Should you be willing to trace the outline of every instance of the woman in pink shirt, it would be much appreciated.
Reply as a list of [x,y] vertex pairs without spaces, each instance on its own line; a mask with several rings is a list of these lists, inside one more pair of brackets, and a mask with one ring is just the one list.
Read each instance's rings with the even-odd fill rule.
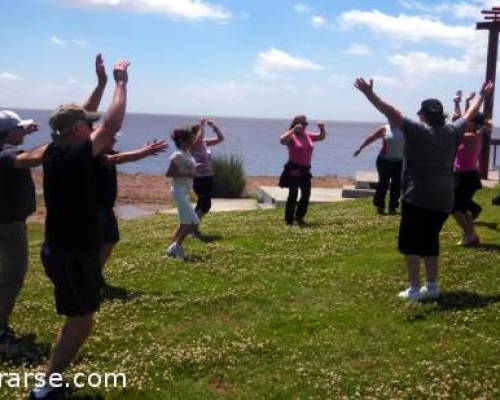
[[[306,130],[308,123],[306,116],[302,115],[298,115],[293,120],[288,131],[282,134],[280,140],[281,144],[288,146],[289,155],[289,159],[280,178],[280,187],[285,187],[289,188],[289,193],[285,210],[285,220],[288,225],[292,225],[296,220],[299,226],[305,226],[304,218],[307,212],[311,190],[311,180],[312,176],[310,172],[312,155],[314,146],[313,142],[324,140],[326,135],[324,123],[318,123],[319,133],[313,133]],[[299,187],[301,192],[301,197],[297,205],[298,193]]]
[[487,120],[484,114],[480,113],[466,126],[466,131],[458,148],[455,160],[455,200],[453,214],[454,218],[464,231],[464,238],[459,244],[465,246],[475,246],[480,245],[480,240],[475,230],[473,220],[478,216],[474,212],[476,207],[480,207],[473,202],[473,197],[476,191],[482,188],[478,164],[484,132],[491,129],[490,121]]

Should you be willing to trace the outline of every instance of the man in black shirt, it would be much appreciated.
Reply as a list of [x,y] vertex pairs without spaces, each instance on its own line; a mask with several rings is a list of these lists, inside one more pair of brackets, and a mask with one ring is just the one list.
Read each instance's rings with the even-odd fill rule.
[[[101,300],[102,278],[99,258],[100,244],[99,203],[99,194],[94,163],[95,157],[110,147],[123,122],[126,105],[129,61],[121,61],[115,64],[113,73],[116,85],[112,101],[103,124],[94,129],[90,126],[100,117],[98,113],[89,111],[73,103],[58,107],[51,116],[49,122],[52,129],[53,142],[49,145],[44,155],[44,193],[47,210],[45,237],[45,243],[42,250],[42,259],[46,273],[54,285],[57,312],[68,317],[60,332],[47,367],[46,376],[62,372],[71,362],[90,333],[94,314],[99,308]],[[31,399],[47,399],[57,390],[49,385],[31,391]]]
[[40,164],[44,148],[43,146],[31,152],[25,152],[18,147],[23,143],[25,136],[38,130],[38,125],[32,120],[23,120],[13,111],[5,110],[0,112],[0,255],[0,344],[13,343],[18,339],[8,324],[9,317],[12,311],[17,297],[22,287],[28,266],[28,250],[26,226],[26,220],[35,210],[35,189],[31,175],[30,168]]

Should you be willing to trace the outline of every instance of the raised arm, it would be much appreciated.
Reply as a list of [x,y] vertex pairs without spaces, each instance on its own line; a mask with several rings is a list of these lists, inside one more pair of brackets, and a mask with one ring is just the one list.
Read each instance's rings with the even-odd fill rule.
[[140,149],[133,151],[114,154],[109,154],[104,156],[105,163],[109,165],[115,165],[127,163],[141,160],[150,156],[155,156],[166,151],[168,148],[168,144],[163,140],[159,141],[155,139],[152,143],[148,143]]
[[122,60],[115,64],[113,73],[116,85],[112,101],[103,124],[98,127],[91,135],[93,155],[98,155],[106,149],[110,147],[114,141],[114,137],[121,128],[124,119],[126,106],[128,74],[127,70],[130,64],[128,60]]
[[206,146],[214,146],[220,143],[224,140],[224,136],[220,130],[213,121],[209,120],[205,121],[209,127],[210,126],[216,135],[216,137],[214,138],[204,139]]
[[95,68],[97,79],[97,85],[84,105],[84,109],[91,112],[97,111],[99,107],[102,98],[107,82],[107,76],[103,60],[101,54],[97,54],[95,61]]
[[386,131],[386,126],[382,126],[378,128],[368,136],[359,148],[355,151],[354,156],[355,157],[356,157],[360,154],[363,149],[379,139],[382,139]]
[[319,124],[318,122],[319,133],[315,133],[311,134],[311,137],[314,142],[324,140],[326,137],[325,123],[321,122]]
[[466,112],[463,117],[467,122],[471,121],[478,113],[481,106],[486,98],[491,95],[494,89],[494,85],[491,81],[483,84],[478,96],[475,97],[474,101]]
[[461,106],[462,96],[462,91],[460,90],[459,89],[456,93],[455,97],[453,98],[454,108],[454,113],[452,119],[452,121],[454,121],[458,119],[462,116]]
[[372,78],[368,83],[363,78],[359,78],[355,80],[354,86],[363,93],[376,109],[384,115],[385,115],[388,120],[391,127],[397,128],[401,128],[403,124],[403,115],[398,109],[384,101],[376,95],[373,89],[373,82]]
[[281,135],[280,139],[280,143],[284,145],[288,145],[292,139],[297,130],[302,129],[303,129],[301,125],[297,125],[291,129],[286,131]]
[[475,91],[474,93],[473,91],[467,98],[465,104],[465,111],[467,112],[470,107],[470,103],[474,98],[476,95]]

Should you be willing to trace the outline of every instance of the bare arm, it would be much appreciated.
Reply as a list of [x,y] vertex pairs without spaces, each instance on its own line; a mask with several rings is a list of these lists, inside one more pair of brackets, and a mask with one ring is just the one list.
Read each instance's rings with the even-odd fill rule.
[[454,113],[452,119],[452,121],[454,121],[458,119],[462,116],[461,106],[462,96],[462,91],[458,90],[453,100],[454,106]]
[[311,134],[311,139],[315,142],[324,140],[326,137],[326,135],[325,124],[321,122],[319,124],[318,122],[319,133],[315,133]]
[[467,112],[470,107],[470,102],[475,98],[476,94],[477,93],[473,92],[467,97],[465,105],[465,111]]
[[363,93],[376,109],[384,115],[388,120],[391,126],[395,128],[402,128],[403,122],[403,115],[398,109],[384,101],[376,95],[373,89],[373,80],[366,82],[363,78],[359,78],[355,80],[354,86]]
[[109,165],[117,165],[141,160],[150,156],[155,156],[166,151],[169,145],[164,141],[160,141],[154,140],[151,144],[147,143],[143,148],[133,151],[125,152],[114,154],[109,154],[104,156],[105,163]]
[[224,137],[222,133],[218,127],[213,122],[209,120],[207,123],[212,129],[216,135],[216,137],[214,138],[204,139],[206,146],[214,146],[220,143],[224,140]]
[[291,141],[293,137],[297,130],[302,129],[302,127],[301,125],[297,125],[291,129],[286,131],[281,135],[280,139],[280,143],[284,145],[288,145]]
[[494,85],[492,81],[484,83],[478,96],[477,96],[472,104],[466,112],[463,117],[468,122],[472,120],[478,113],[481,106],[486,98],[491,95],[494,89]]
[[95,61],[95,66],[97,78],[98,82],[96,88],[95,88],[86,102],[83,106],[85,110],[93,112],[98,110],[106,85],[107,81],[107,77],[103,61],[101,54],[98,54]]
[[127,69],[130,64],[128,61],[123,60],[115,64],[114,75],[116,85],[112,101],[103,124],[98,127],[91,135],[93,156],[95,156],[101,153],[112,145],[115,135],[121,128],[125,114],[127,95],[127,86],[128,78]]
[[383,138],[384,135],[386,131],[386,127],[385,126],[381,126],[368,136],[360,147],[355,151],[354,156],[355,157],[356,157],[360,154],[363,149],[376,141]]
[[37,167],[37,166],[41,165],[43,161],[43,157],[47,147],[48,147],[48,144],[44,144],[33,149],[31,151],[19,154],[16,158],[14,164],[16,168],[24,168],[24,169]]

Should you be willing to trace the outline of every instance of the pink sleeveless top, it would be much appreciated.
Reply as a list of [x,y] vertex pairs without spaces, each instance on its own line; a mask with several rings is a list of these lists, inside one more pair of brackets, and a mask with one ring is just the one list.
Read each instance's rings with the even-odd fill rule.
[[291,140],[288,145],[289,153],[289,160],[294,163],[303,166],[311,166],[312,155],[314,147],[312,139],[311,134],[307,132],[302,136],[293,135]]
[[475,141],[473,150],[467,150],[467,149],[464,143],[460,143],[457,152],[455,160],[455,172],[476,171],[479,169],[478,163],[479,157],[481,150],[481,136],[477,134]]

